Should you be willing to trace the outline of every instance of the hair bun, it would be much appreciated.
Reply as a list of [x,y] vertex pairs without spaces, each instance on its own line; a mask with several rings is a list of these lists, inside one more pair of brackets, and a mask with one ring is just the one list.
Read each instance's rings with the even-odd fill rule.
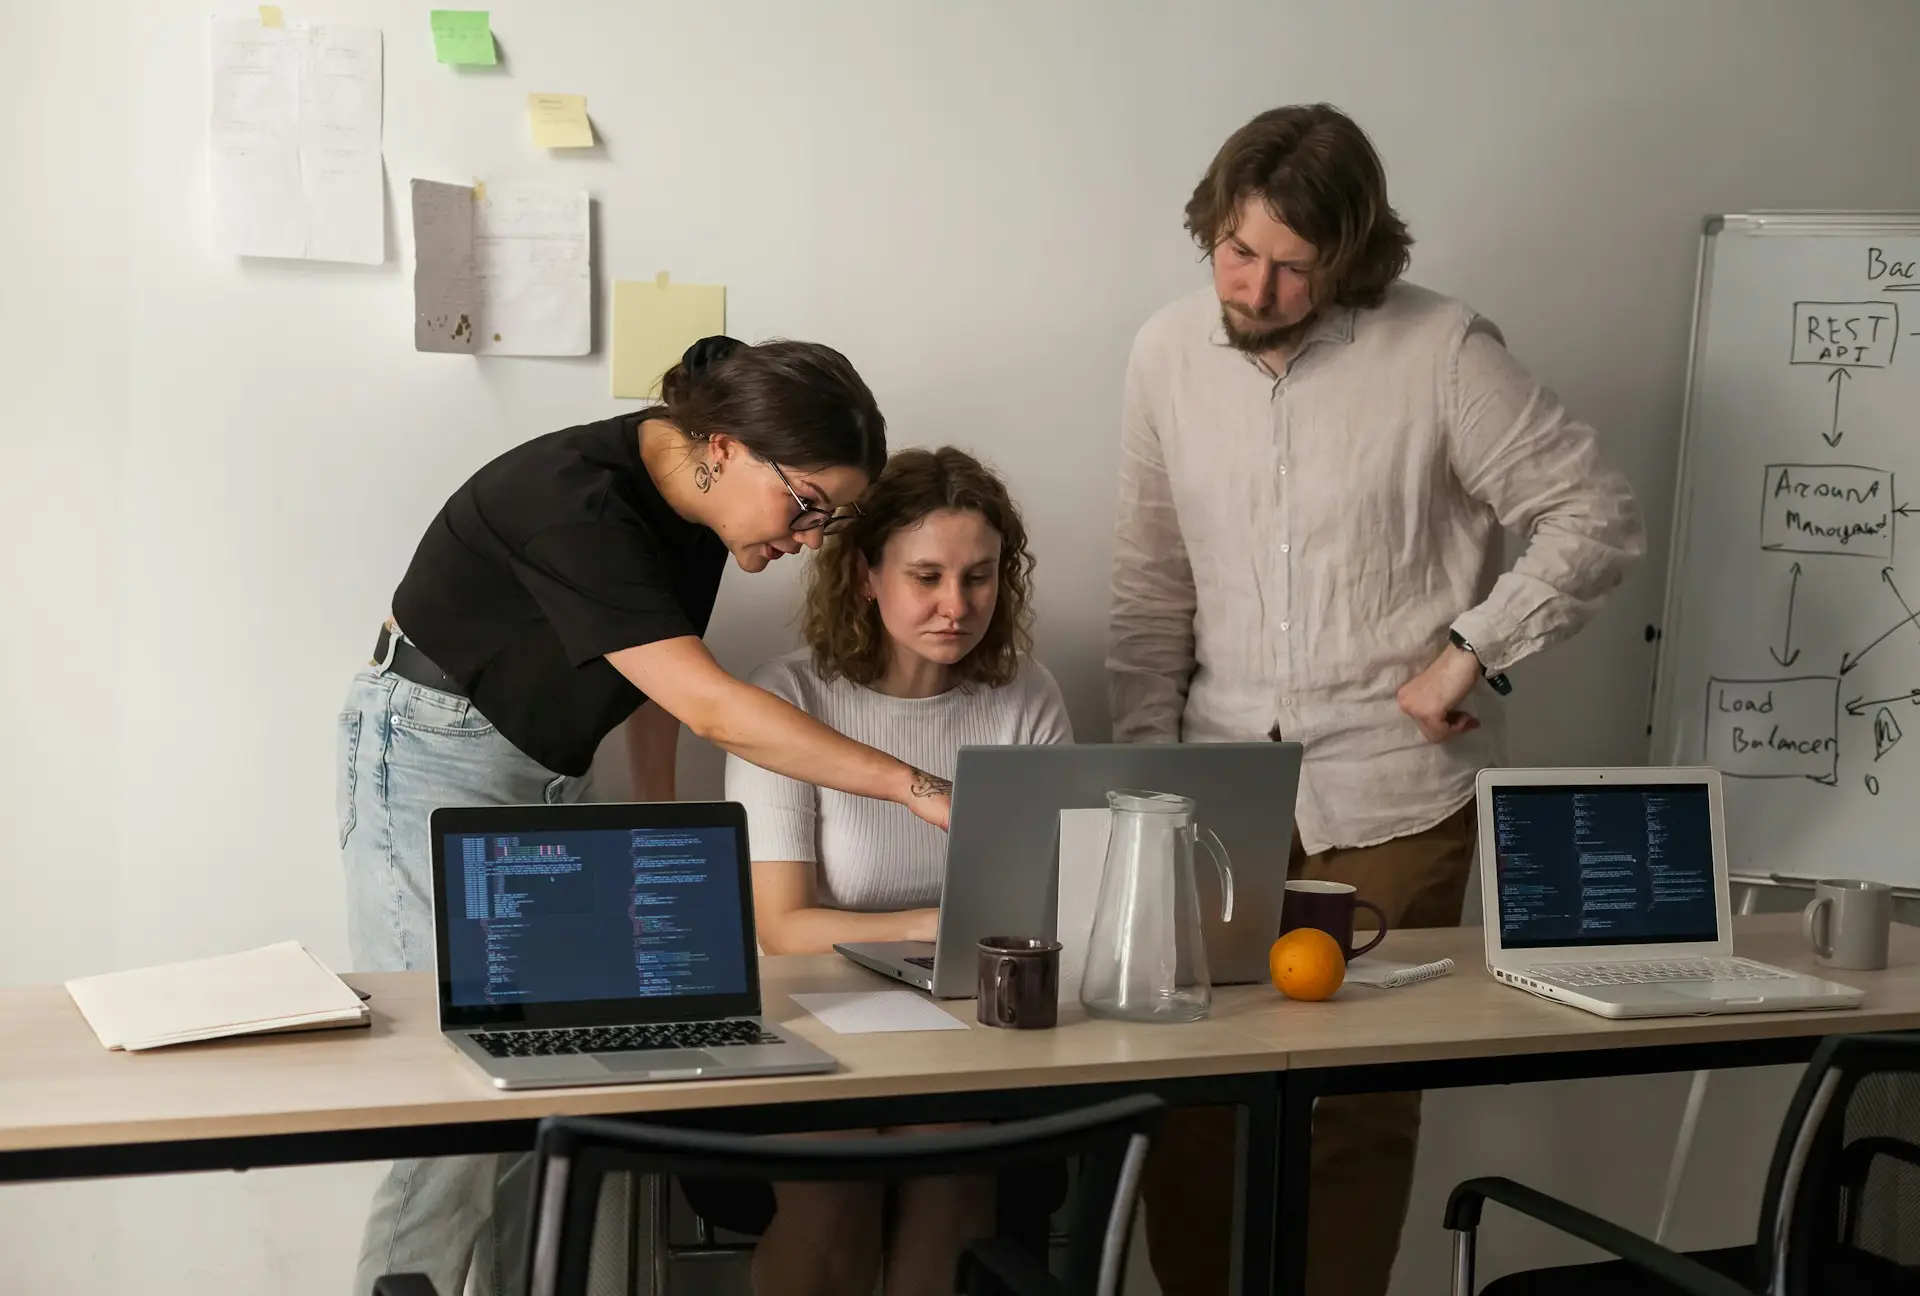
[[747,345],[723,334],[701,338],[685,350],[680,361],[669,369],[661,381],[661,399],[670,409],[688,398],[690,394],[714,368]]
[[747,345],[737,339],[722,334],[701,338],[685,351],[681,360],[691,381],[697,382],[707,372]]

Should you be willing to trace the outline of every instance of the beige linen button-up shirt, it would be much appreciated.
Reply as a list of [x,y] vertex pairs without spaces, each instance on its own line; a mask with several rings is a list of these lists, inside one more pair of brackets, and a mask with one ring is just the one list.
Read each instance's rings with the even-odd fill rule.
[[[1108,664],[1116,741],[1245,741],[1280,735],[1305,745],[1296,821],[1306,850],[1369,845],[1432,827],[1471,799],[1476,771],[1502,759],[1501,705],[1483,683],[1466,704],[1483,726],[1436,746],[1398,708],[1396,690],[1431,664],[1455,627],[1496,672],[1577,632],[1645,551],[1641,522],[1627,481],[1602,459],[1595,435],[1513,359],[1495,326],[1460,303],[1412,285],[1396,284],[1381,307],[1325,313],[1282,374],[1228,345],[1211,287],[1164,307],[1139,332],[1128,366],[1124,398]],[[1501,527],[1527,538],[1525,553],[1503,573]]]

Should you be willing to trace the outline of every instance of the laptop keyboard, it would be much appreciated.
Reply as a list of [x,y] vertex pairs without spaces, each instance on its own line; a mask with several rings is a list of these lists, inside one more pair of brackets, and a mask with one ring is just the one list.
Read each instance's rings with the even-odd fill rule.
[[626,1026],[523,1030],[474,1033],[470,1038],[493,1057],[512,1058],[675,1049],[698,1049],[729,1046],[781,1044],[786,1041],[750,1019]]
[[1692,959],[1570,964],[1537,965],[1530,970],[1532,976],[1568,988],[1706,981],[1765,981],[1785,979],[1791,975],[1779,970],[1731,959],[1696,958]]
[[903,962],[931,971],[934,965],[934,961],[932,957],[913,956],[904,958]]

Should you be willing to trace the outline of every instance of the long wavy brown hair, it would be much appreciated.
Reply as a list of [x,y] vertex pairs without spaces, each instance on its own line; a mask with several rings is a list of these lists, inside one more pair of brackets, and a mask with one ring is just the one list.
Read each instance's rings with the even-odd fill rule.
[[913,449],[894,453],[860,502],[862,516],[852,527],[825,540],[809,567],[802,620],[803,633],[818,672],[828,680],[841,677],[868,686],[883,677],[891,645],[876,603],[861,594],[862,567],[878,568],[889,538],[942,510],[975,512],[997,531],[1001,539],[997,601],[984,637],[953,669],[958,685],[998,687],[1012,682],[1031,647],[1033,558],[1023,520],[1001,478],[969,453],[950,446],[935,450]]
[[1313,304],[1373,308],[1383,303],[1388,287],[1408,269],[1412,239],[1405,223],[1388,202],[1384,167],[1370,139],[1358,124],[1330,104],[1286,106],[1261,113],[1232,134],[1218,152],[1185,207],[1186,227],[1204,254],[1208,256],[1233,231],[1241,202],[1257,195],[1276,218],[1317,248],[1319,260],[1311,272]]

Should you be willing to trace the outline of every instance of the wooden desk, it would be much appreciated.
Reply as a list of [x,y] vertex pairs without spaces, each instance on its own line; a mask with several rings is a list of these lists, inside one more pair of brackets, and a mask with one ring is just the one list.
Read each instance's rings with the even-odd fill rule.
[[1325,1003],[1294,1003],[1256,986],[1221,991],[1212,1021],[1265,1041],[1288,1057],[1281,1083],[1282,1122],[1276,1291],[1303,1292],[1313,1101],[1328,1094],[1413,1090],[1803,1062],[1826,1034],[1920,1030],[1920,930],[1895,926],[1889,970],[1858,972],[1820,969],[1804,943],[1797,913],[1736,919],[1736,951],[1755,959],[1860,987],[1868,994],[1862,1007],[1846,1010],[1612,1021],[1499,984],[1487,971],[1478,927],[1391,933],[1378,952],[1396,961],[1423,962],[1451,956],[1457,969],[1445,978],[1387,991],[1350,986]]
[[[1826,1033],[1920,1029],[1920,932],[1896,928],[1891,971],[1834,975],[1869,992],[1861,1010],[1612,1022],[1496,984],[1485,972],[1478,929],[1394,933],[1381,953],[1403,961],[1454,957],[1454,975],[1388,992],[1351,986],[1327,1004],[1292,1003],[1265,986],[1220,988],[1212,1020],[1179,1028],[1090,1021],[1073,1009],[1055,1032],[1005,1032],[973,1025],[970,1000],[944,1005],[969,1031],[837,1036],[791,1002],[793,992],[898,986],[834,956],[763,959],[766,1013],[826,1048],[845,1064],[835,1075],[500,1093],[439,1040],[431,984],[424,974],[350,976],[373,994],[374,1028],[236,1041],[129,1055],[102,1050],[61,987],[0,988],[0,1181],[157,1173],[528,1149],[538,1118],[553,1114],[630,1114],[658,1121],[768,1132],[1039,1114],[1129,1092],[1153,1091],[1176,1103],[1237,1105],[1243,1112],[1241,1290],[1301,1291],[1312,1102],[1323,1094],[1504,1083],[1803,1061]],[[1740,952],[1810,971],[1793,915],[1740,919]]]
[[253,1038],[127,1054],[103,1050],[61,986],[0,988],[0,1182],[527,1150],[539,1119],[551,1115],[620,1115],[753,1132],[854,1128],[919,1121],[1009,1118],[1055,1111],[1145,1090],[1178,1104],[1232,1104],[1243,1110],[1241,1290],[1270,1292],[1278,1127],[1277,1071],[1285,1057],[1269,1044],[1216,1021],[1169,1028],[1089,1020],[1078,1008],[1064,1009],[1059,1030],[1023,1033],[979,1026],[970,1000],[943,1003],[969,1030],[839,1036],[790,1000],[795,992],[901,987],[836,955],[762,959],[765,1013],[826,1049],[844,1064],[835,1074],[503,1093],[443,1043],[438,1029],[433,985],[428,974],[363,974],[346,978],[371,994],[372,1028]]

